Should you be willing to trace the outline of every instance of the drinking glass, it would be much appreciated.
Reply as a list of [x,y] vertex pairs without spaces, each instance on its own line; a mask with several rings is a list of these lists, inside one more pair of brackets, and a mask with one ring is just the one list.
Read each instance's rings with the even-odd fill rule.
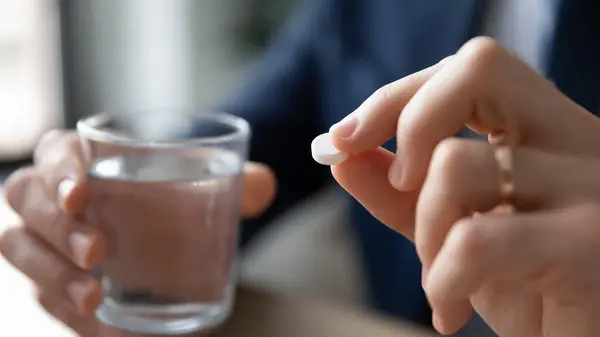
[[101,269],[101,281],[104,293],[103,302],[97,311],[97,317],[104,323],[125,330],[141,333],[178,334],[212,328],[223,322],[230,314],[235,293],[237,241],[241,208],[242,172],[250,136],[250,126],[243,119],[222,113],[188,114],[149,114],[137,114],[133,119],[121,118],[127,114],[97,115],[80,121],[77,126],[88,167],[88,179],[91,191],[91,201],[86,214],[86,221],[105,234],[107,241],[107,258]]

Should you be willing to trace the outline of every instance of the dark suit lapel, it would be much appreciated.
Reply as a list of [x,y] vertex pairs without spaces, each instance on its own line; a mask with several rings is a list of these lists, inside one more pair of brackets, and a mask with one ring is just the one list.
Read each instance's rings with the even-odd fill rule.
[[397,78],[436,63],[443,58],[456,52],[466,41],[477,35],[484,12],[486,0],[383,0],[373,2],[379,4],[374,6],[364,6],[368,10],[377,11],[372,15],[382,21],[364,29],[377,31],[368,32],[367,36],[375,37],[369,42],[368,52],[382,67],[381,71],[387,73],[390,79]]
[[549,75],[559,89],[573,100],[598,116],[600,116],[600,44],[600,3],[596,0],[563,0],[560,6],[549,61]]

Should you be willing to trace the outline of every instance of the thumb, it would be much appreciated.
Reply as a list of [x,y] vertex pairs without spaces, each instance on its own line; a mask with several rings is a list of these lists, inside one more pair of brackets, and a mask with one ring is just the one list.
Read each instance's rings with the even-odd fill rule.
[[337,182],[375,217],[380,221],[409,239],[414,240],[414,220],[415,208],[419,191],[402,192],[395,189],[388,180],[388,170],[396,155],[380,147],[375,149],[352,156],[339,165],[332,166],[332,173]]
[[272,203],[276,194],[276,179],[275,175],[271,169],[265,165],[251,162],[244,165],[243,183],[242,213],[244,217],[256,217],[266,210]]

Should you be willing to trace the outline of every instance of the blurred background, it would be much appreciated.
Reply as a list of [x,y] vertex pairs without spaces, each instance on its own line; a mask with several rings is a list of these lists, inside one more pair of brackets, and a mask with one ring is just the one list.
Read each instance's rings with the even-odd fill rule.
[[[290,12],[295,0],[217,0],[206,1],[140,0],[0,0],[0,183],[15,168],[29,162],[35,144],[48,129],[59,127],[72,128],[80,117],[104,111],[140,110],[164,107],[179,109],[207,107],[219,102],[244,74],[249,65],[263,50],[268,41]],[[344,203],[335,191],[328,190],[284,216],[248,248],[243,257],[242,279],[247,283],[276,292],[322,297],[349,305],[363,306],[362,288],[350,233],[346,233]],[[23,335],[67,336],[67,332],[38,309],[30,285],[0,258],[0,316],[4,329],[18,328]],[[8,212],[5,205],[0,214],[0,231],[18,220]],[[21,324],[24,317],[35,324]]]
[[294,0],[231,0],[213,1],[119,0],[94,1],[44,0],[0,0],[0,111],[2,119],[0,137],[0,157],[4,162],[26,158],[40,135],[50,128],[62,126],[73,127],[76,121],[83,116],[102,111],[153,109],[161,107],[181,109],[212,105],[220,100],[236,80],[242,76],[245,68],[262,50],[271,36],[288,14]]
[[[0,190],[5,178],[17,168],[30,163],[34,147],[45,132],[54,128],[71,128],[83,117],[102,112],[153,110],[176,111],[209,109],[219,103],[235,88],[289,15],[297,0],[0,0]],[[316,298],[349,307],[369,310],[362,266],[355,241],[348,225],[348,205],[339,190],[328,188],[278,218],[242,252],[241,283],[273,293]],[[45,314],[36,304],[33,290],[27,280],[15,271],[0,257],[0,337],[12,329],[19,331],[19,336],[72,336],[68,331]],[[358,58],[357,71],[346,78],[352,85],[361,80],[369,95],[378,86],[367,72],[378,68]],[[19,222],[0,198],[0,232]],[[341,114],[363,98],[358,91],[344,109],[337,109]],[[303,179],[291,178],[301,184],[315,176],[298,169]],[[425,60],[417,57],[424,66],[439,59]],[[483,336],[476,325],[472,336]],[[302,102],[287,102],[300,110]],[[279,131],[281,121],[277,120],[272,130]],[[309,139],[298,151],[308,150]],[[386,281],[390,273],[382,268]],[[382,241],[375,241],[377,249]]]

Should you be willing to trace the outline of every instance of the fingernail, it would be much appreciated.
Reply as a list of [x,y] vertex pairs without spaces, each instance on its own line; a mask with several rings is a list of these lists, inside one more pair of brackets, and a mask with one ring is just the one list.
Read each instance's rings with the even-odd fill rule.
[[76,264],[83,269],[87,269],[91,267],[88,258],[92,243],[92,241],[88,235],[84,233],[78,232],[73,232],[69,237],[69,242],[73,259]]
[[68,284],[66,289],[69,296],[71,300],[81,312],[87,311],[87,307],[88,299],[94,292],[95,285],[94,281],[90,280],[77,280]]
[[58,189],[58,200],[60,207],[64,210],[65,201],[69,196],[75,187],[75,183],[73,180],[69,179],[65,179],[59,184]]
[[403,166],[401,162],[398,158],[396,158],[391,166],[389,171],[388,178],[390,182],[395,188],[399,188],[402,182]]
[[353,135],[357,127],[358,123],[358,119],[354,116],[349,116],[344,119],[330,128],[330,133],[332,133],[336,136],[342,138],[342,139],[349,138]]

